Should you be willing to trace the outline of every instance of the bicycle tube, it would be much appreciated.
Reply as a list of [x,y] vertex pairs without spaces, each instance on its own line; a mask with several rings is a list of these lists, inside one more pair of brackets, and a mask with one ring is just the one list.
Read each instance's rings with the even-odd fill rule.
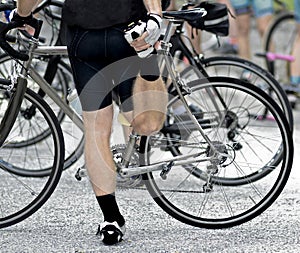
[[17,81],[17,84],[15,89],[14,87],[14,91],[8,105],[8,107],[1,121],[0,128],[0,146],[2,146],[10,132],[11,129],[14,124],[18,114],[23,98],[27,88],[27,80],[19,77]]
[[[63,130],[63,133],[66,139],[65,152],[65,158],[64,169],[69,167],[82,156],[83,150],[83,135],[81,131],[77,132],[77,128],[71,126],[72,122],[58,106],[40,89],[38,83],[29,77],[27,86],[33,89],[46,100],[56,114],[57,118],[61,125]],[[61,99],[66,100],[68,89],[72,87],[69,78],[72,78],[70,67],[67,63],[62,60],[60,56],[56,57],[45,58],[46,70],[44,76],[57,90],[61,96]],[[35,135],[31,135],[31,138],[25,139],[21,139],[23,141],[6,143],[6,146],[18,148],[22,148],[29,145],[33,145],[36,143],[41,142],[49,136],[50,132],[49,130],[41,133],[40,132]],[[10,68],[12,59],[6,53],[0,55],[1,77],[5,79],[9,77]],[[31,176],[38,177],[42,177],[49,174],[52,170],[48,167],[46,167],[41,170],[32,171]],[[44,61],[40,59],[35,62],[38,65],[32,65],[32,68],[39,68],[43,69]],[[34,104],[25,110],[30,110],[30,115],[34,116]],[[70,133],[70,125],[72,129]],[[21,118],[21,115],[17,116]]]

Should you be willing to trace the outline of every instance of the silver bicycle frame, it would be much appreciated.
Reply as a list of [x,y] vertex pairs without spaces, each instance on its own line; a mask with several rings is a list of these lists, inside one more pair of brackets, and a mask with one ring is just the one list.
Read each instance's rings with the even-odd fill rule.
[[[57,93],[49,83],[33,68],[29,66],[28,67],[28,74],[53,101],[59,106],[62,110],[76,125],[79,128],[83,131],[84,130],[83,123],[81,117],[77,115],[69,105],[62,99],[61,99]],[[32,51],[32,55],[30,56],[31,58],[34,54],[41,55],[56,55],[67,56],[67,47],[65,46],[38,46]]]
[[[165,65],[172,80],[177,80],[173,82],[179,97],[185,108],[187,113],[192,121],[195,125],[197,130],[198,130],[210,147],[212,152],[212,156],[204,158],[195,158],[199,154],[187,155],[182,155],[156,163],[139,167],[128,168],[129,162],[126,160],[123,161],[121,167],[117,169],[119,169],[119,173],[123,178],[130,177],[136,175],[147,173],[154,171],[158,171],[166,169],[172,162],[172,166],[203,162],[208,161],[215,163],[221,156],[220,151],[219,153],[203,130],[200,124],[195,116],[193,115],[181,90],[181,86],[188,91],[189,87],[185,85],[180,77],[179,73],[172,67],[172,59],[168,54],[170,46],[169,42],[174,24],[170,19],[165,33],[164,38],[161,42],[161,49],[157,51],[159,56],[161,56],[164,61]],[[131,145],[127,147],[125,154],[128,158],[128,151],[131,155],[134,151],[134,147],[133,143],[137,140],[135,135],[131,135],[129,142]],[[223,157],[229,155],[225,154],[222,154]]]
[[[133,153],[138,136],[133,132],[130,137],[126,150],[122,164],[119,170],[119,174],[123,177],[129,177],[153,171],[162,170],[168,166],[172,161],[172,165],[183,165],[198,162],[211,161],[216,161],[221,154],[216,149],[211,141],[206,135],[198,121],[191,111],[182,93],[180,86],[183,86],[185,90],[189,91],[189,87],[184,84],[179,75],[172,66],[172,58],[169,57],[168,51],[170,46],[169,42],[172,30],[174,24],[171,19],[168,25],[164,38],[161,43],[162,49],[158,50],[158,54],[165,62],[168,72],[173,80],[175,80],[174,85],[178,93],[178,95],[184,106],[190,118],[196,127],[210,147],[213,155],[211,157],[201,158],[196,158],[197,154],[189,155],[181,155],[174,158],[165,160],[151,165],[132,168],[128,168],[131,156]],[[61,109],[83,132],[84,128],[82,118],[76,114],[70,106],[62,99],[59,96],[55,90],[35,69],[30,66],[34,55],[56,55],[67,56],[67,46],[38,46],[37,40],[30,44],[29,55],[29,60],[23,64],[27,70],[26,74],[30,76],[40,87]],[[227,155],[226,154],[222,154],[223,157]]]

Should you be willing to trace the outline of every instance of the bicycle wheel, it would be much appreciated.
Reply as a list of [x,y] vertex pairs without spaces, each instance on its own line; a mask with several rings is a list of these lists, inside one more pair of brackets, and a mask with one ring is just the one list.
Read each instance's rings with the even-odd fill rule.
[[[183,40],[176,33],[172,39],[173,45],[170,51],[171,54],[174,58],[174,63],[182,78],[188,82],[204,76],[224,76],[242,79],[257,86],[272,96],[275,101],[278,102],[282,109],[286,114],[292,130],[293,128],[293,118],[292,109],[286,94],[280,85],[272,75],[259,66],[247,60],[235,57],[225,56],[212,57],[206,58],[202,57],[195,60],[191,52],[186,46]],[[175,55],[182,54],[186,55],[190,65],[188,66]],[[263,116],[268,117],[266,109]]]
[[[246,82],[237,79],[220,77],[199,80],[189,83],[191,94],[184,95],[189,103],[196,103],[202,110],[202,116],[198,119],[203,129],[205,135],[201,135],[192,121],[183,121],[175,115],[169,115],[177,125],[177,130],[182,138],[168,138],[169,146],[177,150],[179,156],[174,159],[169,158],[170,163],[162,170],[145,174],[144,181],[151,195],[159,206],[173,217],[187,224],[207,228],[225,228],[241,224],[254,218],[267,209],[276,199],[283,189],[288,179],[292,165],[293,155],[293,142],[287,121],[279,107],[260,89]],[[143,143],[143,150],[150,150],[144,157],[144,164],[147,165],[162,161],[167,156],[166,152],[160,152],[161,145],[155,146],[154,136]],[[212,151],[204,136],[208,137],[220,154],[217,163],[205,161]],[[271,121],[263,122],[258,116],[266,107],[275,119]],[[281,163],[276,167],[270,165],[279,149],[282,153]],[[169,105],[170,111],[178,104],[178,97],[174,96]],[[179,163],[180,154],[189,156],[186,162]],[[198,178],[194,174],[194,170],[202,173]],[[234,182],[233,186],[230,186],[230,181]],[[236,181],[240,181],[238,185],[234,185]],[[260,175],[264,170],[264,177]]]
[[[0,228],[10,226],[24,220],[38,210],[47,200],[53,192],[60,178],[63,166],[64,158],[64,140],[60,126],[54,114],[49,106],[39,96],[29,89],[27,90],[19,112],[22,116],[18,117],[6,140],[0,149],[0,175],[1,179],[0,186],[1,191],[0,224]],[[35,135],[37,131],[42,132],[46,129],[50,129],[51,133],[46,139],[35,145],[26,146],[21,148],[10,147],[9,143],[28,138],[31,134]],[[25,177],[32,175],[31,171],[40,170],[41,165],[45,166],[45,163],[52,170],[48,177],[39,178]],[[29,105],[36,108],[33,123],[30,117],[30,113],[23,108],[28,108]],[[0,107],[1,115],[7,107],[6,103],[7,99],[1,99]],[[0,90],[2,98],[10,95],[7,90]],[[21,172],[28,172],[28,174],[22,173],[18,173]]]
[[[273,52],[286,55],[290,55],[292,51],[292,46],[297,34],[297,29],[294,14],[288,12],[280,15],[271,23],[266,33],[265,38],[263,43],[264,45],[264,50],[267,52]],[[266,64],[270,72],[274,74],[276,80],[277,80],[282,84],[289,84],[290,80],[290,65],[289,61],[277,60],[273,62],[270,62],[266,60]]]
[[[80,158],[83,153],[84,145],[84,137],[82,132],[62,110],[57,106],[55,102],[46,95],[32,79],[28,78],[28,87],[29,87],[39,93],[50,106],[54,112],[58,119],[62,129],[65,141],[65,156],[64,169],[68,168],[76,162]],[[73,88],[73,77],[69,66],[62,58],[40,57],[33,60],[32,66],[42,75],[44,75],[47,80],[55,89],[62,99],[66,101],[69,88]],[[34,145],[41,142],[42,140],[47,138],[51,133],[50,129],[46,130],[43,132],[37,131],[35,135],[31,135],[27,138],[11,141],[8,145],[10,147],[21,148],[27,146]],[[14,61],[7,54],[2,54],[0,57],[0,76],[7,79],[18,67]],[[40,170],[33,170],[31,176],[37,177],[46,176],[51,173],[51,167],[45,167]],[[34,120],[35,111],[35,107],[29,108],[28,106],[27,111],[30,111],[32,115],[31,119]],[[28,176],[29,171],[23,172]],[[22,115],[18,116],[22,118]],[[23,169],[27,171],[27,168]]]
[[[289,122],[291,130],[293,130],[293,113],[289,102],[285,93],[277,81],[266,71],[252,62],[234,57],[210,57],[212,58],[202,59],[202,62],[208,75],[213,76],[228,76],[243,80],[247,82],[255,85],[266,92],[271,95],[278,105],[280,105]],[[195,74],[197,70],[190,66],[182,71],[181,76],[188,81],[197,80],[200,76]],[[265,122],[274,120],[272,116],[268,111],[266,107],[264,111],[260,116],[260,119]],[[276,167],[281,162],[282,156],[280,148],[274,157],[271,165]],[[222,180],[222,185],[238,185],[246,182],[243,180]],[[265,171],[261,169],[256,176],[257,178],[264,177]],[[171,147],[167,147],[174,155],[178,155],[177,150]],[[197,176],[201,178],[202,171],[195,170],[193,173]],[[175,134],[169,133],[170,138]],[[197,108],[197,102],[193,106]],[[246,72],[248,76],[244,76]]]
[[[277,103],[281,108],[286,116],[290,126],[291,131],[293,131],[294,120],[293,119],[293,112],[286,94],[276,79],[268,72],[256,64],[248,60],[235,57],[226,57],[221,56],[217,57],[211,57],[202,59],[202,62],[209,76],[224,76],[231,77],[244,80],[260,88],[271,96]],[[189,67],[182,72],[182,77],[190,79],[193,72]],[[268,117],[266,110],[265,112],[265,117]]]

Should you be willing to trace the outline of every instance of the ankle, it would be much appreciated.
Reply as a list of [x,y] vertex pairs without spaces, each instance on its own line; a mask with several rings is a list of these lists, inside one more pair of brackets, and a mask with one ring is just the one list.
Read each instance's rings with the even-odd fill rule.
[[125,220],[123,216],[121,214],[118,207],[114,193],[110,194],[100,196],[96,196],[96,198],[97,200],[104,217],[104,221],[111,222],[117,221],[115,222],[117,222],[119,226],[123,226],[125,224]]
[[290,83],[291,85],[296,87],[300,86],[300,76],[291,76],[290,79]]

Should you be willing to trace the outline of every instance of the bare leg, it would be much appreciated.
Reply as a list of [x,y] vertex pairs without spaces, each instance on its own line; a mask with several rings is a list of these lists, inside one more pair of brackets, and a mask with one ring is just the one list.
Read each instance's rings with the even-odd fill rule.
[[96,196],[100,196],[113,193],[115,191],[116,183],[116,177],[115,166],[113,161],[111,152],[110,147],[110,137],[112,128],[113,114],[113,109],[111,105],[105,108],[97,111],[89,112],[83,112],[83,116],[85,129],[85,159],[86,165],[92,185],[94,191]]
[[134,116],[133,120],[129,120],[134,130],[139,134],[148,136],[155,133],[161,129],[165,119],[166,107],[168,100],[168,95],[166,91],[165,85],[161,77],[154,81],[147,81],[141,77],[137,77],[136,82],[134,86],[133,92],[134,110]]
[[250,24],[251,18],[250,14],[244,14],[237,16],[238,35],[238,42],[239,52],[239,56],[246,59],[250,59],[251,58],[250,47],[250,41],[249,37],[250,29]]
[[262,37],[263,37],[268,26],[273,16],[274,15],[264,15],[266,16],[258,17],[256,21],[257,25],[257,28],[262,39]]
[[[238,28],[236,20],[229,14],[229,24],[230,22],[229,31],[229,39],[232,41],[229,41],[233,44],[236,44],[237,42],[238,32]],[[220,3],[226,4],[232,15],[236,15],[233,13],[235,13],[234,9],[231,4],[229,0],[218,0],[219,4]]]
[[294,42],[293,48],[292,50],[292,54],[295,58],[295,61],[291,63],[291,76],[298,77],[300,77],[300,24],[298,24],[297,27],[297,36]]
[[170,3],[169,7],[166,9],[170,11],[177,10],[176,1],[175,0],[171,0]]

